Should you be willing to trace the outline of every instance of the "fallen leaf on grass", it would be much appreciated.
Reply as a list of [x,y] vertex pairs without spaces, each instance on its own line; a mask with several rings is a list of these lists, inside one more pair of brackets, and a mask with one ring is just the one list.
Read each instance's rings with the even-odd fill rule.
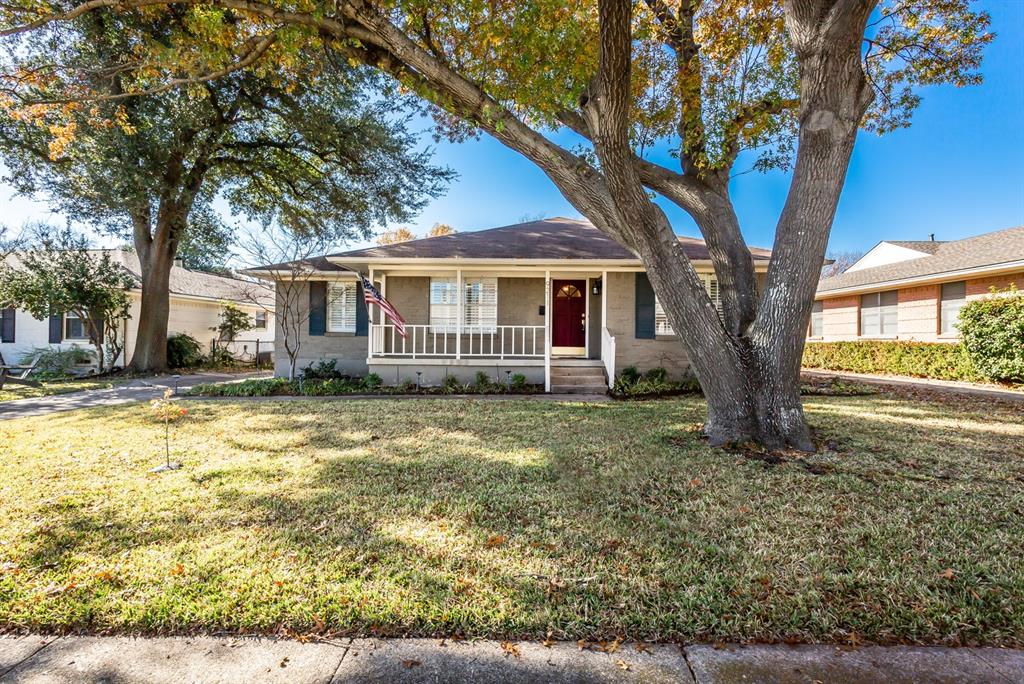
[[541,643],[543,647],[550,648],[556,643],[552,638],[552,633],[550,630],[547,634],[545,639]]
[[945,579],[950,580],[954,579],[954,572],[952,568],[948,568],[943,571],[939,573],[939,576]]
[[520,655],[520,650],[518,646],[514,643],[506,641],[502,641],[500,645],[506,656],[511,655],[518,658]]
[[508,541],[508,536],[504,534],[499,535],[495,535],[488,538],[485,544],[486,548],[492,548],[504,545]]
[[184,567],[181,563],[177,563],[168,573],[173,576],[178,576],[183,575],[185,571]]
[[616,662],[617,667],[622,670],[627,671],[631,670],[631,666],[622,659],[618,659]]

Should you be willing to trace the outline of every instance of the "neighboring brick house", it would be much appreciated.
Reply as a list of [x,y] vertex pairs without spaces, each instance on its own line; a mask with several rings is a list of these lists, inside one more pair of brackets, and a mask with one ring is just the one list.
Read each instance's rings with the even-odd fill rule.
[[[466,383],[480,371],[503,383],[510,373],[522,373],[528,380],[558,392],[613,383],[617,369],[636,365],[641,371],[660,366],[676,377],[689,373],[689,361],[658,303],[639,258],[585,221],[565,218],[550,219],[351,251],[310,260],[316,268],[308,283],[309,321],[300,335],[299,368],[321,359],[334,359],[338,367],[355,376],[375,372],[388,384],[419,380],[422,384],[437,384],[453,374]],[[408,337],[403,339],[375,306],[369,319],[354,271],[365,274],[405,318]],[[707,248],[702,240],[680,237],[680,242],[712,297],[718,301],[718,288]],[[286,263],[255,268],[250,273],[272,280],[286,274]],[[759,279],[764,278],[770,254],[766,249],[750,249]],[[277,344],[277,374],[286,375],[289,363],[282,344]],[[284,316],[281,298],[278,294],[278,316]]]
[[[170,306],[168,320],[168,335],[183,333],[193,336],[208,349],[217,333],[212,331],[220,322],[220,314],[225,302],[230,302],[250,315],[256,327],[240,336],[245,339],[232,347],[232,352],[243,358],[249,358],[256,353],[258,339],[261,356],[273,347],[275,328],[269,319],[273,318],[273,292],[265,286],[236,278],[188,269],[176,263],[170,273]],[[0,312],[0,356],[11,364],[34,350],[44,348],[69,348],[73,345],[93,350],[81,321],[72,315],[54,316],[42,320],[36,319],[27,311],[4,307]],[[109,250],[112,260],[126,270],[136,285],[129,292],[129,317],[122,322],[125,350],[115,363],[121,365],[131,358],[134,351],[141,305],[141,270],[137,255],[130,250]],[[15,254],[7,257],[8,265],[17,268],[19,263]]]
[[879,339],[953,342],[958,339],[957,320],[960,309],[967,301],[986,296],[992,287],[1003,290],[1014,284],[1024,291],[1024,227],[1017,227],[954,241],[882,241],[842,274],[820,281],[808,333],[808,341],[833,341]]

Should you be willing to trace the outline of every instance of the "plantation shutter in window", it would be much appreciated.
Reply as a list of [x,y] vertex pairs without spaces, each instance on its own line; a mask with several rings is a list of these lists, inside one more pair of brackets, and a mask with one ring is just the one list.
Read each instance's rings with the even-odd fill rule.
[[356,329],[357,308],[356,303],[356,283],[330,283],[328,289],[327,316],[327,332],[343,332],[354,333]]
[[58,344],[62,342],[63,338],[63,315],[58,314],[50,316],[49,321],[49,329],[48,342],[52,344]]
[[705,283],[709,296],[721,317],[723,314],[723,310],[721,296],[718,282],[716,278],[712,276],[706,276]]
[[655,324],[655,295],[646,273],[635,273],[635,339],[654,339],[656,335]]
[[457,287],[455,278],[433,277],[430,281],[430,324],[434,332],[455,332],[457,323]]
[[464,316],[466,325],[473,327],[475,332],[495,332],[497,323],[497,278],[484,278],[465,282]]
[[667,318],[667,316],[659,300],[655,296],[655,334],[658,335],[670,336],[675,334]]
[[326,328],[326,297],[327,283],[322,281],[309,282],[310,305],[309,320],[309,335],[314,336],[321,336],[325,334]]
[[5,343],[15,343],[15,308],[4,308],[0,314],[0,342]]

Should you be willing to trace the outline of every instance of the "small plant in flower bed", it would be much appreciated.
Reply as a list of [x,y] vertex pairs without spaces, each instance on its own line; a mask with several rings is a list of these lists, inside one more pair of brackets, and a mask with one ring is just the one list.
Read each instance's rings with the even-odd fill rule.
[[656,367],[642,373],[634,365],[623,368],[615,382],[611,392],[615,398],[624,399],[644,399],[695,393],[699,392],[700,388],[695,378],[687,378],[681,381],[674,381],[670,379],[666,368]]

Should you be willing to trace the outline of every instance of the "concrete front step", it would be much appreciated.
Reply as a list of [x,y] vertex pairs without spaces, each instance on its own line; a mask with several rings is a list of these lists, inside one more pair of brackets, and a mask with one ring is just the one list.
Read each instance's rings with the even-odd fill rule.
[[560,385],[552,383],[551,388],[551,394],[603,394],[607,392],[608,388],[604,383],[598,384],[576,385]]
[[605,378],[605,373],[603,368],[559,368],[551,367],[551,377],[580,378]]
[[585,359],[563,358],[552,358],[551,363],[551,367],[603,367],[604,363],[601,359]]

